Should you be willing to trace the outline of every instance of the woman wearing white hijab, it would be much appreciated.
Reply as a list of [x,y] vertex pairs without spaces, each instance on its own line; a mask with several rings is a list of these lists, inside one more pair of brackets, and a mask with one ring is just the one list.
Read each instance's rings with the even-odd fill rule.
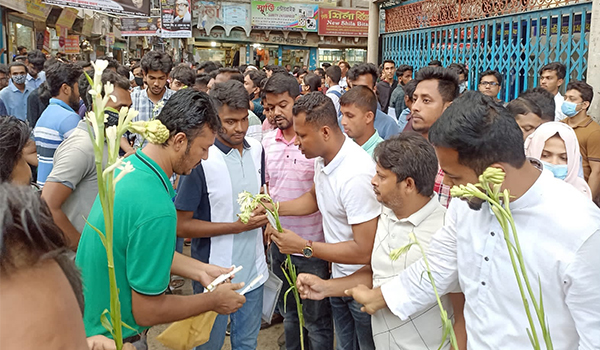
[[566,124],[561,122],[548,122],[539,126],[534,133],[529,136],[525,141],[525,152],[528,157],[532,157],[542,161],[544,168],[552,172],[556,178],[559,178],[572,185],[591,199],[591,191],[584,179],[578,176],[581,165],[581,158],[579,144],[574,130]]

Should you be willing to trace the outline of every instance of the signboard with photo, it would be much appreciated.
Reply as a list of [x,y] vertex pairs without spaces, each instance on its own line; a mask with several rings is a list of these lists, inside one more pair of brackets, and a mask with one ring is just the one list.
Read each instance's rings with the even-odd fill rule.
[[121,36],[147,36],[160,35],[159,27],[158,23],[159,21],[159,17],[152,17],[148,18],[121,18]]
[[188,38],[192,37],[192,29],[191,24],[192,20],[191,11],[190,0],[161,0],[161,24],[162,32],[161,36],[165,38]]
[[150,0],[67,0],[43,0],[44,3],[48,4],[95,10],[116,14],[138,16],[150,16]]
[[302,31],[311,32],[317,32],[317,21],[319,13],[319,7],[315,4],[298,4],[287,2],[252,1],[251,5],[252,17],[251,23],[253,29],[278,30]]
[[367,10],[328,8],[320,7],[319,26],[318,30],[320,35],[343,36],[359,37],[364,36],[364,37],[368,36],[369,16],[369,11]]
[[224,28],[226,32],[230,32],[235,27],[239,27],[244,29],[249,36],[251,31],[250,20],[250,4],[208,1],[195,1],[193,8],[193,16],[197,21],[197,28],[203,30],[208,34],[216,26],[220,26]]

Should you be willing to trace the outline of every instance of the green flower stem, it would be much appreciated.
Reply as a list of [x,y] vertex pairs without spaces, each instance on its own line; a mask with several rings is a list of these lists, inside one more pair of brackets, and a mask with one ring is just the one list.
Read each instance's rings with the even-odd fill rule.
[[[415,243],[419,248],[425,264],[428,277],[433,288],[444,325],[445,328],[444,333],[449,332],[451,345],[455,350],[458,350],[458,346],[456,336],[453,327],[451,326],[446,329],[448,320],[447,315],[441,301],[434,279],[433,275],[431,271],[429,263],[423,247],[418,240],[415,234]],[[445,336],[440,347],[441,348],[445,339]]]
[[[288,293],[291,291],[296,302],[297,311],[299,323],[300,339],[300,345],[302,350],[304,350],[304,326],[305,324],[302,305],[296,284],[297,276],[296,268],[292,262],[290,254],[286,254],[286,260],[281,267],[284,275],[290,287],[284,294],[284,308],[286,303]],[[269,196],[269,199],[273,209],[269,209],[262,201],[259,201],[263,208],[272,214],[275,219],[276,227],[279,233],[283,233],[283,229],[281,225],[277,207],[271,198]]]

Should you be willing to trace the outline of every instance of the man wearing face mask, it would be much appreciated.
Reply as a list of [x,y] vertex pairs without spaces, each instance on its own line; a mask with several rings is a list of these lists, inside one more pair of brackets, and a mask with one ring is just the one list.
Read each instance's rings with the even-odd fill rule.
[[[62,230],[69,240],[69,244],[72,249],[76,249],[80,235],[85,226],[85,221],[91,209],[98,192],[95,159],[93,146],[89,135],[86,121],[81,120],[69,138],[58,147],[54,155],[54,165],[42,192],[42,197],[47,203],[55,222]],[[102,79],[103,87],[108,81],[115,86],[112,94],[117,100],[108,100],[106,113],[108,117],[105,127],[118,124],[118,111],[123,107],[129,107],[132,103],[129,91],[129,83],[127,79],[107,69],[103,74]],[[81,86],[80,93],[88,110],[92,110],[91,96],[88,92],[90,88],[89,84],[84,84],[86,79],[84,75],[79,81]]]
[[587,181],[592,193],[592,198],[598,205],[600,202],[600,125],[590,118],[587,114],[588,109],[591,104],[594,92],[592,86],[582,81],[573,81],[568,84],[564,102],[561,107],[561,112],[567,116],[563,121],[574,129],[579,142],[585,179]]
[[448,68],[458,75],[459,79],[459,93],[462,95],[468,88],[468,70],[464,64],[458,63],[453,63],[448,66]]
[[44,82],[46,78],[45,73],[43,70],[46,59],[45,55],[39,50],[33,50],[27,54],[27,58],[26,62],[28,67],[28,71],[27,80],[26,84],[30,86],[32,90],[37,88]]
[[37,184],[43,188],[45,182],[53,167],[53,157],[55,152],[58,147],[74,130],[81,119],[78,114],[80,96],[78,86],[78,80],[82,73],[82,69],[74,64],[68,63],[59,63],[52,66],[48,69],[45,83],[51,97],[48,106],[41,115],[34,129],[34,136],[36,144],[39,164],[38,167]]
[[134,82],[133,91],[140,90],[144,88],[144,75],[140,63],[137,63],[132,66],[131,71],[134,77]]
[[26,84],[27,76],[27,68],[25,64],[21,62],[14,62],[9,65],[10,80],[8,86],[1,91],[0,92],[0,98],[4,103],[8,115],[12,115],[21,120],[26,120],[27,114],[27,100],[32,88]]
[[244,86],[249,95],[250,101],[249,107],[251,111],[255,113],[257,117],[258,116],[262,123],[265,119],[264,113],[264,109],[261,102],[260,94],[261,88],[260,90],[261,84],[267,77],[265,72],[258,70],[250,70],[245,73],[244,80]]

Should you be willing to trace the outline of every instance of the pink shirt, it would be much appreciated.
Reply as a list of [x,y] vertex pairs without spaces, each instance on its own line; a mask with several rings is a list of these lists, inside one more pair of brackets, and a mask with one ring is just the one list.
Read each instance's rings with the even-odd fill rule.
[[[314,160],[308,159],[302,154],[298,147],[294,145],[295,136],[290,142],[286,141],[281,130],[277,129],[265,135],[262,142],[265,152],[265,179],[269,186],[269,193],[274,200],[280,202],[296,199],[311,189],[314,182]],[[321,213],[317,212],[308,216],[280,217],[281,224],[285,228],[293,231],[305,239],[317,242],[324,242]]]

